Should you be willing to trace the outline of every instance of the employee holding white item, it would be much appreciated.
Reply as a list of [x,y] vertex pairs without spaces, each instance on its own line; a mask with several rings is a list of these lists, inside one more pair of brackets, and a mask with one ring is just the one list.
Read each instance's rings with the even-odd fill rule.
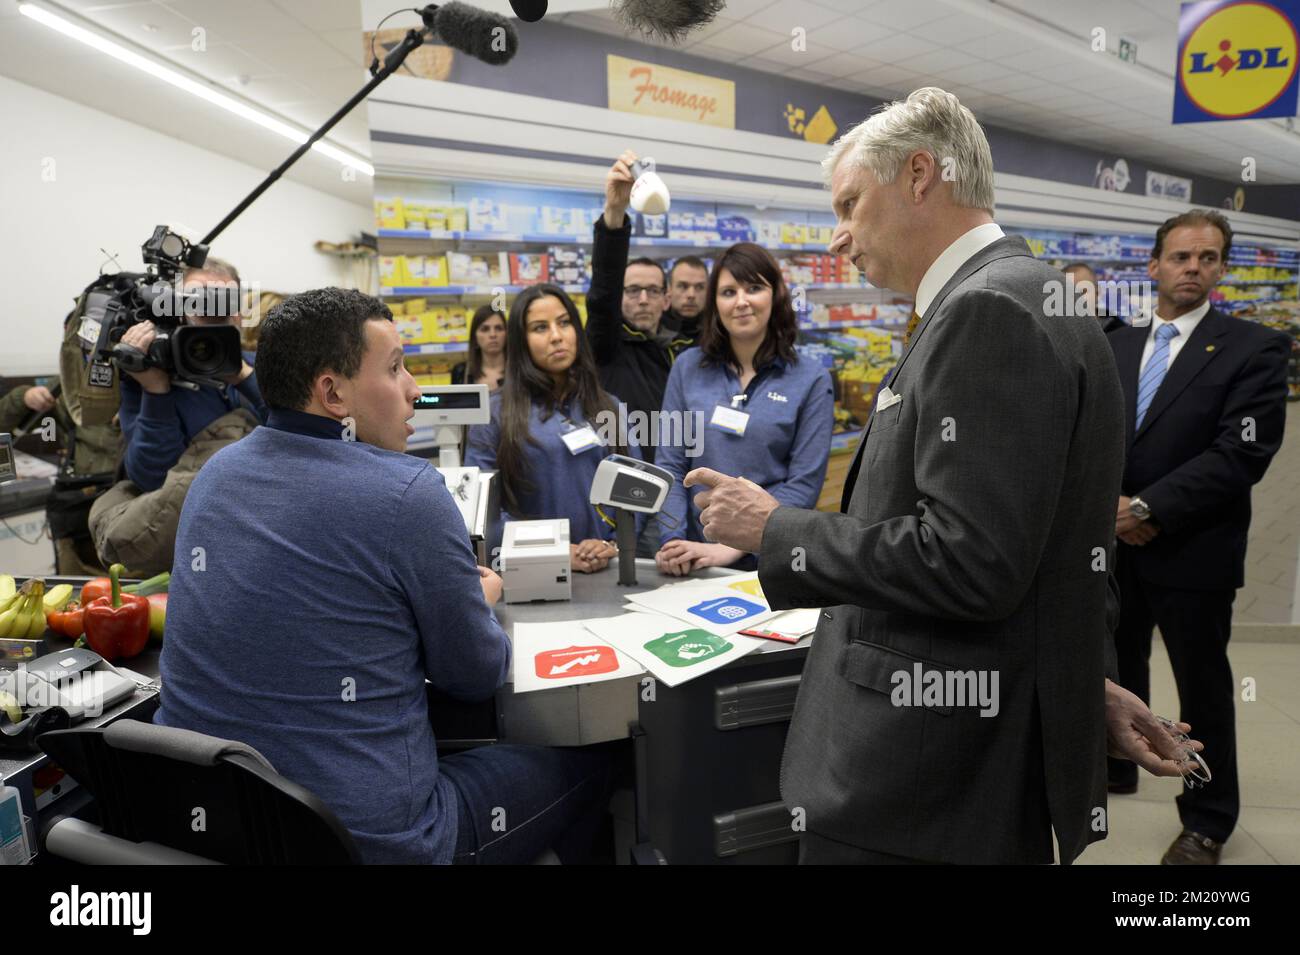
[[568,518],[574,570],[590,573],[604,569],[617,551],[611,540],[614,531],[589,502],[590,485],[601,460],[611,452],[641,457],[638,444],[617,445],[620,436],[601,427],[603,411],[615,420],[618,398],[600,388],[593,359],[575,304],[558,286],[542,284],[529,287],[515,299],[507,325],[506,372],[502,389],[491,396],[491,423],[470,428],[465,464],[499,471],[505,515],[512,520]]
[[662,572],[680,576],[704,567],[753,563],[749,554],[723,544],[705,542],[697,509],[680,481],[691,468],[706,467],[742,475],[788,506],[814,508],[826,475],[833,422],[833,387],[827,369],[796,352],[797,320],[778,265],[769,252],[752,243],[737,243],[723,253],[711,274],[699,347],[679,355],[670,374],[662,410],[703,416],[702,447],[698,456],[687,457],[687,448],[660,444],[655,460],[677,478],[660,515],[661,546],[655,560]]

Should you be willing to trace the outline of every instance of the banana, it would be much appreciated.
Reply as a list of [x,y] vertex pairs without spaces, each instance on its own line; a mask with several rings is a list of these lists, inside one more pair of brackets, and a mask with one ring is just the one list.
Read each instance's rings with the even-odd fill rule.
[[0,691],[0,712],[4,713],[8,716],[11,723],[16,724],[22,721],[23,715],[21,707],[17,698],[7,691]]
[[58,612],[63,610],[72,597],[73,587],[69,584],[60,584],[47,591],[43,599],[45,612]]
[[6,574],[0,574],[0,602],[15,595],[16,591],[15,580],[13,576]]
[[25,638],[31,625],[32,613],[31,615],[32,599],[30,594],[25,594],[20,605],[20,609],[8,635],[17,638]]
[[33,611],[27,635],[28,639],[35,639],[43,636],[47,628],[46,611],[41,597],[34,595],[31,599],[33,607]]
[[9,605],[0,615],[0,638],[8,637],[13,635],[13,629],[19,613],[25,602],[25,596],[20,595],[10,601]]

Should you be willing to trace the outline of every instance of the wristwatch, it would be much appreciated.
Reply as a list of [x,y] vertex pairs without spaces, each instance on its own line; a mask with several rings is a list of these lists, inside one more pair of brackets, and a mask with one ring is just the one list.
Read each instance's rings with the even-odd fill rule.
[[1150,507],[1139,497],[1132,497],[1130,500],[1130,511],[1138,520],[1143,521],[1150,519],[1151,515]]

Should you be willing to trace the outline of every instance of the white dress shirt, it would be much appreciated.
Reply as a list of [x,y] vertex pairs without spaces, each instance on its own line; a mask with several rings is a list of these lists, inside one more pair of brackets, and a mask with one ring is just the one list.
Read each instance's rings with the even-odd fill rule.
[[964,262],[986,247],[1004,236],[1003,230],[995,223],[987,223],[969,230],[953,242],[937,257],[923,276],[916,293],[914,307],[917,315],[923,318],[931,303]]
[[[1180,333],[1169,340],[1169,361],[1166,367],[1170,368],[1195,328],[1209,311],[1211,305],[1208,298],[1201,306],[1171,321]],[[1144,347],[1139,368],[1139,377],[1143,372],[1155,348],[1155,333],[1158,328],[1170,322],[1160,317],[1158,313],[1153,312],[1154,317]]]

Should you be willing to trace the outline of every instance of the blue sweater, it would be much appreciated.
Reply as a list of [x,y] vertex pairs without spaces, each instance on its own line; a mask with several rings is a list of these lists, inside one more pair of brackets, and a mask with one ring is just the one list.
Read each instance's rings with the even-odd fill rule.
[[[218,452],[198,473],[185,500],[178,532],[161,669],[162,701],[155,722],[250,743],[282,774],[320,796],[353,834],[366,863],[449,863],[457,838],[457,799],[452,783],[441,774],[427,712],[425,680],[460,700],[486,699],[506,681],[511,644],[484,600],[463,519],[431,462],[340,438],[343,429],[331,419],[275,409],[267,425]],[[201,570],[194,549],[203,548]]]
[[[124,461],[127,477],[143,491],[152,491],[162,486],[167,473],[176,463],[195,436],[214,421],[244,404],[264,423],[267,412],[254,373],[237,386],[210,387],[202,386],[195,390],[173,384],[171,391],[165,394],[148,393],[130,376],[122,374],[119,419],[126,446]],[[251,366],[254,355],[245,352],[244,358]]]
[[[575,544],[588,539],[613,539],[615,530],[602,520],[589,499],[591,483],[600,461],[612,451],[608,447],[592,446],[574,456],[561,438],[562,434],[588,423],[580,407],[567,405],[544,419],[539,405],[535,402],[530,409],[529,433],[534,440],[525,445],[525,477],[533,486],[533,490],[521,496],[522,514],[502,513],[505,520],[568,518],[570,522],[570,541]],[[501,431],[500,424],[502,396],[499,391],[490,398],[491,420],[489,424],[470,427],[464,464],[495,470]],[[628,456],[641,458],[640,448],[629,434]],[[592,428],[601,437],[599,422],[592,422]],[[609,395],[616,408],[620,399]],[[645,523],[639,514],[638,527]]]
[[697,348],[684,352],[673,365],[665,392],[663,411],[698,412],[703,415],[702,453],[689,458],[681,446],[660,446],[654,462],[672,473],[676,479],[660,515],[661,544],[673,539],[704,540],[692,491],[680,484],[687,471],[703,466],[730,476],[743,476],[764,488],[784,506],[814,508],[826,476],[833,423],[833,387],[828,371],[806,357],[789,364],[779,359],[757,373],[743,392],[746,400],[735,403],[736,409],[750,415],[742,437],[711,426],[715,406],[733,407],[733,397],[742,393],[736,373],[726,366],[703,364],[704,352]]

